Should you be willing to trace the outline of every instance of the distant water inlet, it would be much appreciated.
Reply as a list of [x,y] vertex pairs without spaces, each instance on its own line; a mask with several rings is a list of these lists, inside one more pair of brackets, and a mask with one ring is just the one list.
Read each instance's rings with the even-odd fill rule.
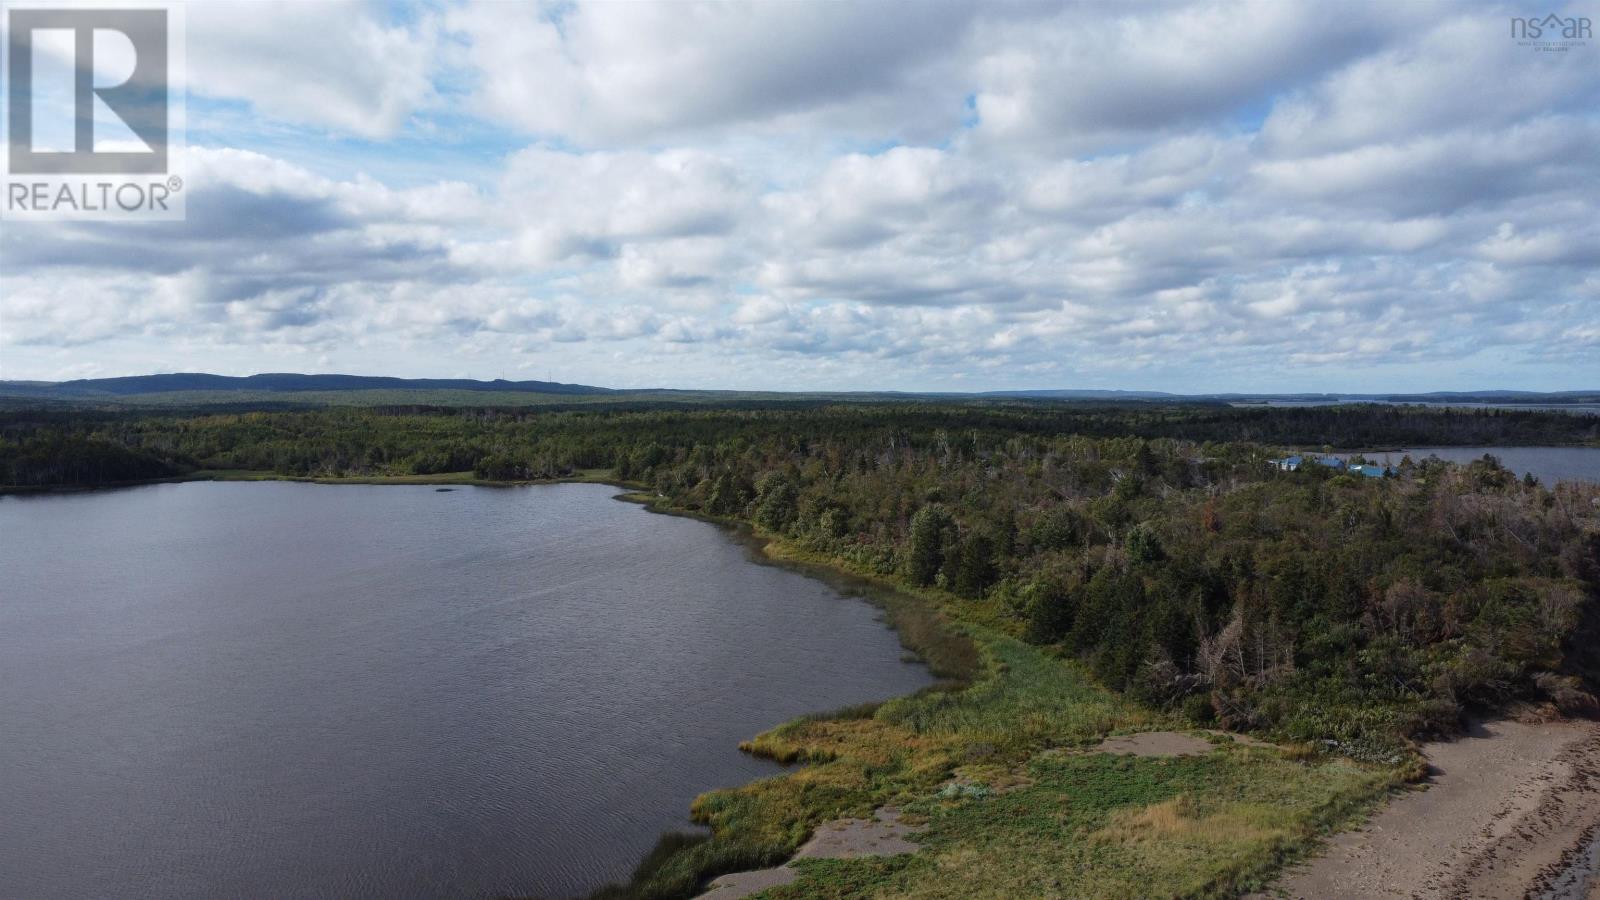
[[1548,486],[1563,481],[1577,481],[1600,482],[1600,447],[1512,447],[1480,446],[1476,447],[1438,447],[1372,452],[1365,454],[1369,460],[1397,464],[1408,454],[1414,461],[1437,455],[1440,459],[1465,464],[1481,458],[1486,454],[1495,456],[1505,467],[1519,475],[1532,474]]
[[715,526],[651,514],[596,484],[436,492],[432,487],[194,483],[72,495],[0,498],[0,896],[21,897],[435,897],[572,896],[624,877],[664,830],[684,827],[695,794],[773,774],[777,767],[739,754],[736,742],[799,714],[907,694],[932,681],[923,667],[905,662],[897,639],[869,604],[794,572],[761,563]]

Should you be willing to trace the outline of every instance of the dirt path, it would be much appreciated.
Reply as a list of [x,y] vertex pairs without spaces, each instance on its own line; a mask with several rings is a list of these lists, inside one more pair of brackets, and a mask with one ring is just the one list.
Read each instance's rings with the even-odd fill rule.
[[1478,725],[1462,738],[1425,747],[1432,771],[1427,789],[1396,797],[1361,829],[1334,837],[1324,854],[1287,874],[1266,896],[1278,893],[1297,898],[1363,897],[1450,898],[1518,898],[1543,892],[1590,830],[1600,824],[1600,726],[1592,722],[1527,723],[1500,721]]

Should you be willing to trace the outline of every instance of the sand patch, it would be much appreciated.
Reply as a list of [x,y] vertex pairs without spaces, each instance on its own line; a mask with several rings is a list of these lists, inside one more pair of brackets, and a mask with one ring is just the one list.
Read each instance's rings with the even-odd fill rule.
[[[926,825],[905,823],[898,808],[885,807],[876,811],[872,819],[843,819],[821,825],[795,855],[795,859],[806,858],[848,859],[872,856],[891,856],[917,852],[919,845],[908,840],[907,836],[926,829]],[[748,896],[768,888],[792,883],[799,873],[787,863],[778,867],[723,875],[712,881],[707,892],[700,896],[723,900]]]
[[770,888],[790,884],[798,878],[798,872],[787,865],[772,868],[727,874],[713,880],[705,893],[699,896],[721,900],[746,897]]
[[810,840],[796,853],[797,858],[837,858],[846,859],[867,856],[889,856],[916,852],[920,846],[906,839],[908,835],[924,830],[927,825],[910,825],[902,822],[898,809],[886,807],[877,811],[873,819],[847,819],[829,823],[817,829]]
[[1565,858],[1600,821],[1600,727],[1591,722],[1526,723],[1503,721],[1479,725],[1454,741],[1429,744],[1423,749],[1431,766],[1425,789],[1397,796],[1361,829],[1336,836],[1322,855],[1285,875],[1268,894],[1295,897],[1521,898],[1556,879]]

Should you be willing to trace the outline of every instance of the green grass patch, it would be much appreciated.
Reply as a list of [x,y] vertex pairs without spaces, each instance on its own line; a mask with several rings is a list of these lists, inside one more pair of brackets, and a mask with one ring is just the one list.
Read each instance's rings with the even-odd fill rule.
[[1001,897],[1224,897],[1261,886],[1284,861],[1299,856],[1329,829],[1348,825],[1390,786],[1392,779],[1383,771],[1335,759],[1308,766],[1284,759],[1273,751],[1228,748],[1200,757],[1161,759],[1088,754],[1037,757],[1025,767],[1032,783],[1010,790],[951,801],[929,796],[908,805],[905,812],[929,818],[919,854],[889,859],[801,861],[799,881],[764,895],[771,898],[889,896],[942,898]]
[[1011,637],[975,628],[967,630],[983,655],[987,675],[964,691],[921,694],[888,702],[879,710],[879,717],[918,733],[986,744],[1013,751],[1082,745],[1116,731],[1141,730],[1173,723],[1093,683],[1078,665],[1056,658]]

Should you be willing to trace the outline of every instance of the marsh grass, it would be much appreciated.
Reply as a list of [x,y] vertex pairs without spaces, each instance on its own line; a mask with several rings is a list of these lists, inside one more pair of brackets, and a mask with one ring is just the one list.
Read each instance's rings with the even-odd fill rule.
[[662,834],[653,848],[635,868],[626,883],[608,885],[594,892],[591,896],[594,900],[607,900],[611,898],[627,898],[636,895],[641,885],[653,880],[671,860],[695,849],[709,840],[711,835],[703,832],[668,831]]

